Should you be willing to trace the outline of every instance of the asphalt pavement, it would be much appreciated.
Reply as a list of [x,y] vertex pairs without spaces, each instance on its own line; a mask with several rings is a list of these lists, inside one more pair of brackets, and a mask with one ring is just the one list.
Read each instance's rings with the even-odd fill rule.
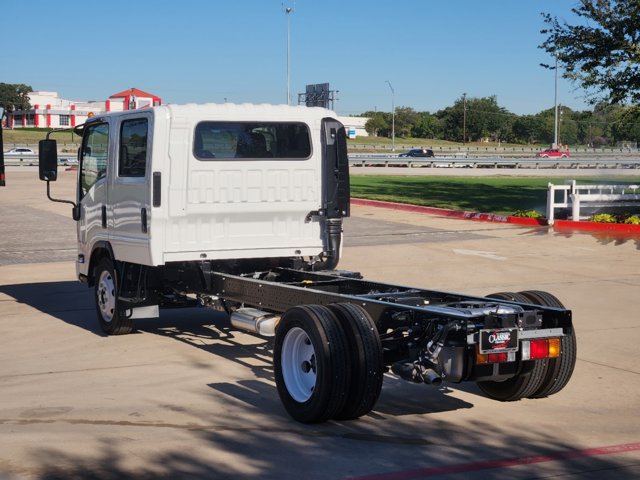
[[[7,187],[0,188],[0,479],[43,478],[213,478],[398,479],[421,478],[474,479],[640,479],[640,300],[640,239],[605,237],[581,233],[555,233],[544,227],[528,228],[460,220],[368,207],[354,207],[345,227],[345,244],[340,268],[359,271],[368,279],[482,296],[499,291],[546,290],[558,296],[572,312],[579,346],[574,376],[566,388],[550,398],[503,403],[486,398],[473,383],[438,387],[410,384],[388,373],[375,410],[357,421],[302,425],[290,419],[281,405],[275,388],[271,358],[272,342],[231,329],[226,316],[206,309],[164,310],[159,319],[138,321],[134,335],[104,337],[99,328],[90,290],[74,279],[75,229],[68,205],[49,202],[35,171],[7,171]],[[74,173],[61,171],[52,191],[55,197],[73,199]]]

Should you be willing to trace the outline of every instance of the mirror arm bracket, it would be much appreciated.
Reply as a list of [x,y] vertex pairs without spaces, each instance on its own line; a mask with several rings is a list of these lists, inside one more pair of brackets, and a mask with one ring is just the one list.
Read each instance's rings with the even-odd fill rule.
[[50,181],[48,180],[46,181],[47,185],[47,196],[50,201],[69,204],[73,206],[72,212],[72,216],[75,221],[79,221],[79,210],[78,206],[75,202],[67,200],[56,199],[51,197],[50,192]]

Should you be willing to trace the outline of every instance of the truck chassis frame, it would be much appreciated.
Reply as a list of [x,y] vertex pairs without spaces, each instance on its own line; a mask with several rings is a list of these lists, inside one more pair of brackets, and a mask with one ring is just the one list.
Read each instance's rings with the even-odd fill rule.
[[[293,417],[302,422],[324,421],[330,418],[351,419],[367,413],[372,409],[380,392],[384,372],[390,370],[409,381],[439,385],[443,380],[454,383],[474,380],[489,397],[506,401],[547,396],[561,390],[569,380],[574,366],[576,349],[571,314],[556,298],[546,292],[530,291],[517,293],[499,292],[485,298],[363,280],[359,273],[343,271],[314,271],[305,263],[294,259],[233,261],[212,261],[170,263],[160,267],[148,267],[114,261],[119,317],[127,321],[136,309],[144,305],[177,306],[200,305],[226,311],[235,327],[263,336],[275,335],[274,362],[278,390],[286,408]],[[333,372],[324,389],[339,382],[338,393],[308,411],[313,395],[298,394],[298,400],[291,393],[321,386],[320,367],[316,362],[318,357],[335,358],[322,368]],[[324,343],[342,344],[344,352],[322,351]],[[357,394],[349,394],[351,382],[364,384]],[[541,343],[547,350],[542,356],[537,352]],[[99,267],[92,278],[103,278]],[[313,372],[313,383],[305,378]],[[126,329],[112,333],[128,333]]]

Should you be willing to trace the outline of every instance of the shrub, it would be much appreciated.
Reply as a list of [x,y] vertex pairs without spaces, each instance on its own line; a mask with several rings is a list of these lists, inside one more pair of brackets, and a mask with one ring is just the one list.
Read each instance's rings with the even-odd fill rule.
[[591,217],[590,217],[589,221],[600,223],[617,223],[617,219],[615,215],[610,214],[606,213],[602,213],[600,214],[596,214]]
[[543,215],[539,212],[535,210],[518,210],[511,216],[525,218],[538,219],[543,218]]
[[625,224],[640,225],[640,215],[632,215],[627,218],[624,221]]

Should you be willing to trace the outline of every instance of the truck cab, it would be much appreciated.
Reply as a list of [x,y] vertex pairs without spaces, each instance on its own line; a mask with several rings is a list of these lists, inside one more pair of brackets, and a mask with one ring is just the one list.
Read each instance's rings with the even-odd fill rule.
[[266,105],[254,106],[224,104],[220,105],[171,105],[102,115],[91,118],[82,128],[77,196],[79,215],[77,227],[78,245],[77,272],[80,278],[90,282],[97,255],[105,249],[117,260],[147,266],[158,266],[173,262],[250,258],[321,257],[329,251],[324,228],[327,219],[348,216],[348,171],[345,145],[341,147],[343,159],[336,156],[336,144],[345,142],[344,127],[331,118],[335,115],[325,109]]

